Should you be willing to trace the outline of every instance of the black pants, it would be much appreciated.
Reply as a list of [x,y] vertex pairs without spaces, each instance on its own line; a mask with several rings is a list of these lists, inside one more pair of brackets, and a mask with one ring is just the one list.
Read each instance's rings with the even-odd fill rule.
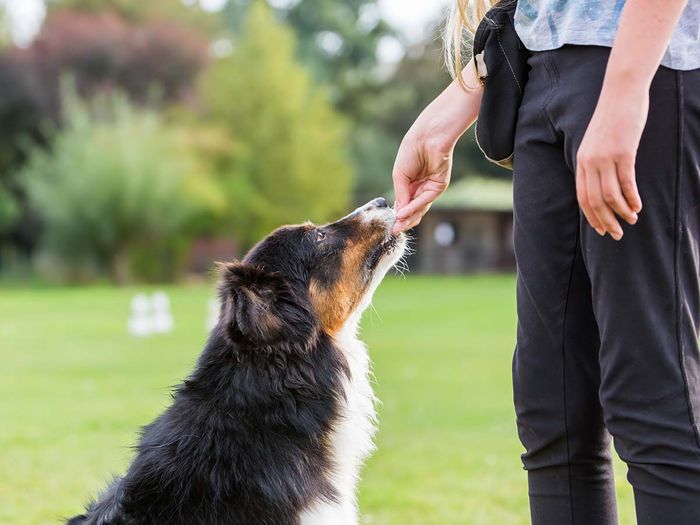
[[650,113],[636,161],[636,175],[644,207],[637,225],[625,228],[622,241],[600,236],[586,223],[576,201],[574,169],[576,152],[597,102],[609,53],[604,47],[570,47],[534,54],[516,136],[514,187],[515,242],[518,265],[518,341],[513,365],[515,400],[519,435],[526,450],[522,459],[528,474],[532,521],[536,525],[610,525],[617,521],[609,436],[627,466],[640,525],[700,525],[700,354],[698,346],[700,303],[700,70],[681,72],[660,68],[651,87]]

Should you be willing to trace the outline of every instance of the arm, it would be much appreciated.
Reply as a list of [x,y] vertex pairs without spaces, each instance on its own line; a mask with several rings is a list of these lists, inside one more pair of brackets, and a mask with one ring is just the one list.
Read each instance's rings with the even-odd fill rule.
[[394,228],[395,232],[407,230],[418,224],[436,198],[445,191],[450,181],[453,153],[457,141],[476,120],[481,103],[482,87],[477,78],[474,66],[471,62],[464,68],[462,75],[467,85],[476,87],[471,91],[465,91],[455,79],[420,115],[405,136],[399,149],[393,171],[393,177],[396,199],[397,222]]
[[635,158],[648,113],[649,88],[688,0],[628,0],[622,12],[618,32],[610,56],[599,100],[578,151],[576,173],[577,197],[583,212],[591,226],[601,235],[609,232],[616,241],[622,238],[623,232],[615,213],[630,224],[635,224],[642,205],[635,179]]

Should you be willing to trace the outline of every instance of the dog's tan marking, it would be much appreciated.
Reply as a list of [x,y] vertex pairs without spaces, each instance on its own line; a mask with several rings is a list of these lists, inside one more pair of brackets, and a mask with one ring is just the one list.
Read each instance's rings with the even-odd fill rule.
[[311,281],[309,291],[310,299],[315,308],[323,330],[329,334],[335,334],[342,328],[362,298],[368,284],[363,273],[364,264],[371,250],[381,242],[384,232],[373,225],[364,225],[363,230],[363,235],[358,239],[349,240],[343,250],[339,275],[335,283],[330,286],[326,286],[314,280]]

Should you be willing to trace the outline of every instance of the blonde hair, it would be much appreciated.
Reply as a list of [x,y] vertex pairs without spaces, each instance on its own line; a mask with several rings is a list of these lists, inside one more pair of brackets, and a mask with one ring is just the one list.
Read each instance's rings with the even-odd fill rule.
[[496,0],[454,0],[454,5],[448,16],[443,36],[445,59],[445,63],[451,76],[457,79],[462,88],[468,91],[475,88],[466,85],[461,73],[465,62],[465,58],[469,56],[471,42],[476,29],[486,13],[496,2]]

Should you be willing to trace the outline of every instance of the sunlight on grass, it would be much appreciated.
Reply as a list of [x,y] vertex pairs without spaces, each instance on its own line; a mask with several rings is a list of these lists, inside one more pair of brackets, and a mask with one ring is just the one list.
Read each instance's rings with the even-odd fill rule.
[[[376,295],[376,312],[367,311],[362,331],[373,358],[377,393],[381,400],[378,450],[365,469],[361,491],[362,522],[374,525],[520,525],[528,523],[527,490],[520,462],[511,398],[510,363],[515,331],[514,283],[512,276],[441,278],[415,277],[388,279]],[[111,288],[4,290],[0,295],[0,524],[29,525],[57,523],[61,517],[77,513],[85,501],[127,465],[138,429],[167,405],[169,388],[189,371],[205,339],[206,307],[212,293],[208,287],[168,287],[177,326],[171,335],[136,340],[125,333],[130,299],[137,290]],[[621,525],[634,524],[631,493],[623,478],[625,470],[618,465]]]

